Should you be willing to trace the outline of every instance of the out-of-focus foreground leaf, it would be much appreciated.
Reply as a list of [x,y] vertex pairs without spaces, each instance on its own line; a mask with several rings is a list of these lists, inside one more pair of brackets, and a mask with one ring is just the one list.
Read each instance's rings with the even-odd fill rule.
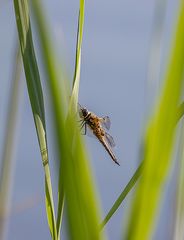
[[[106,225],[111,218],[118,209],[126,197],[127,195],[130,191],[135,185],[142,173],[143,164],[143,160],[139,165],[131,178],[119,196],[107,214],[102,222],[100,226],[102,228]],[[176,125],[180,119],[184,116],[184,103],[181,103],[177,110],[176,121]]]
[[15,159],[16,157],[15,153],[16,145],[16,141],[17,131],[19,126],[19,122],[20,116],[19,111],[21,103],[23,96],[23,89],[21,75],[21,71],[22,63],[20,60],[20,49],[16,43],[16,53],[14,58],[13,56],[14,64],[14,68],[12,72],[12,85],[7,105],[8,112],[6,120],[5,137],[3,143],[3,151],[1,164],[0,175],[0,239],[6,239],[7,228],[8,228],[7,224],[10,212],[11,199],[12,189],[12,185]]
[[[81,59],[82,35],[83,36],[84,17],[85,7],[85,1],[83,0],[81,0],[80,3],[78,21],[77,35],[76,52],[75,67],[73,81],[72,92],[70,101],[69,106],[69,112],[74,110],[74,112],[77,112],[78,100],[79,87],[80,79]],[[62,175],[62,170],[60,167],[59,176],[58,194],[59,196],[58,204],[57,221],[57,231],[59,232],[60,230],[62,218],[64,203],[64,192],[63,187],[64,189]]]
[[39,72],[36,59],[33,45],[31,28],[29,14],[28,4],[27,0],[14,0],[15,13],[17,26],[19,37],[20,44],[25,73],[28,90],[31,105],[37,133],[43,164],[45,173],[46,203],[46,208],[47,216],[51,234],[53,239],[57,239],[56,223],[55,218],[52,190],[48,160],[48,155],[46,135],[46,130],[44,109],[44,105],[42,89],[40,79]]
[[182,240],[184,236],[184,230],[183,226],[184,222],[184,147],[183,149],[184,143],[184,124],[183,126],[184,121],[182,121],[181,125],[182,125],[179,130],[180,132],[179,145],[178,154],[178,164],[177,169],[178,173],[176,177],[177,178],[176,185],[176,193],[175,200],[176,198],[175,204],[176,202],[175,211],[175,215],[172,220],[174,226],[173,229],[173,238],[171,239],[178,240]]
[[160,201],[162,195],[162,191],[171,165],[171,156],[174,143],[175,131],[175,127],[177,112],[181,95],[183,81],[184,59],[184,2],[181,0],[178,23],[176,27],[176,35],[173,43],[173,47],[169,65],[166,72],[165,83],[161,98],[155,113],[150,122],[151,122],[146,133],[145,144],[145,153],[143,171],[135,196],[133,203],[131,215],[125,239],[149,239],[152,232],[152,227]]
[[35,19],[37,26],[42,48],[42,51],[45,68],[48,78],[48,83],[50,90],[53,103],[53,112],[55,123],[55,127],[57,131],[56,136],[58,147],[60,160],[57,164],[61,164],[61,179],[63,183],[65,195],[69,234],[71,240],[78,239],[82,240],[93,239],[101,239],[101,235],[99,231],[99,210],[93,186],[91,173],[83,142],[80,135],[76,118],[75,119],[76,113],[72,105],[73,112],[67,116],[67,122],[63,110],[63,95],[68,94],[66,90],[68,83],[66,80],[64,83],[65,88],[63,88],[60,81],[65,81],[62,78],[62,74],[59,69],[57,60],[55,56],[53,47],[52,47],[48,32],[47,32],[49,28],[44,16],[43,6],[41,5],[41,1],[34,0],[32,1]]
[[[161,46],[163,31],[165,15],[166,14],[167,0],[162,0],[164,1],[156,0],[155,5],[153,27],[151,42],[151,44],[150,49],[151,47],[150,56],[150,62],[148,68],[148,77],[149,85],[147,90],[149,98],[154,94],[152,86],[154,80],[154,84],[156,84],[155,88],[159,87],[158,86],[158,81],[160,69]],[[122,191],[121,193],[105,217],[101,224],[102,229],[103,228],[111,218],[120,206],[126,197],[127,195],[134,186],[141,175],[141,171],[143,163],[142,161],[141,163],[138,167],[130,180]],[[184,103],[181,103],[179,107],[178,108],[176,119],[176,124],[177,124],[184,114]],[[150,115],[150,110],[148,110]]]

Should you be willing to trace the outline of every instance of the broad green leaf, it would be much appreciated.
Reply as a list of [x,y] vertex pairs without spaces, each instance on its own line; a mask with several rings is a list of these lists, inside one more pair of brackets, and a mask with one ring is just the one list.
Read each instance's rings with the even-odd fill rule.
[[[82,34],[83,35],[84,16],[84,12],[85,8],[84,9],[85,1],[83,0],[80,1],[80,6],[78,20],[77,36],[76,51],[75,67],[74,74],[72,91],[69,108],[69,112],[71,111],[76,112],[77,110],[78,98],[79,88],[80,78],[81,58]],[[59,195],[58,206],[57,227],[58,232],[61,226],[62,217],[64,202],[64,196],[63,183],[61,173],[61,171],[60,170],[59,177],[59,187],[58,193]]]
[[[43,7],[39,1],[32,1],[35,19],[37,26],[42,48],[42,52],[45,68],[48,78],[48,83],[53,104],[53,112],[55,123],[55,128],[57,129],[56,138],[58,146],[59,156],[59,162],[61,165],[60,169],[61,173],[60,177],[64,187],[65,199],[68,222],[69,235],[72,240],[78,239],[82,240],[95,239],[101,239],[101,234],[99,230],[99,210],[96,198],[89,164],[83,142],[80,134],[75,116],[75,114],[69,112],[67,119],[64,113],[63,98],[65,94],[69,95],[66,89],[68,89],[68,83],[62,79],[63,73],[58,70],[58,63],[54,53],[55,52],[51,44],[48,33],[49,27],[45,20],[44,15]],[[63,80],[64,84],[59,83]],[[76,102],[73,104],[76,106]]]
[[177,112],[182,91],[183,80],[184,60],[184,2],[181,0],[180,8],[180,12],[177,26],[176,27],[176,35],[173,44],[172,52],[169,64],[166,73],[165,82],[162,95],[161,96],[160,101],[154,115],[151,120],[145,138],[145,145],[146,149],[145,151],[143,171],[134,199],[129,223],[125,239],[150,239],[152,231],[152,228],[160,202],[163,188],[169,172],[172,161],[171,160],[172,151],[175,137],[175,127]]
[[48,155],[46,135],[45,117],[44,110],[44,105],[42,89],[40,79],[39,72],[36,59],[32,38],[31,27],[29,15],[29,11],[28,4],[27,0],[14,0],[15,13],[17,26],[18,31],[24,68],[28,90],[31,105],[36,128],[41,155],[45,173],[46,203],[46,208],[47,216],[51,234],[53,239],[57,239],[56,223],[55,218],[52,190],[51,184],[50,173],[48,162]]

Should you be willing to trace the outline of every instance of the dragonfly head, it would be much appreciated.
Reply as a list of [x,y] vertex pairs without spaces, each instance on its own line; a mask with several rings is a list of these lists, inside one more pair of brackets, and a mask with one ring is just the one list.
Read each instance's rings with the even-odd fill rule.
[[89,111],[85,108],[81,107],[79,113],[79,114],[81,118],[85,118],[89,113]]
[[86,118],[84,117],[88,116],[89,112],[85,107],[82,107],[78,102],[78,110],[80,118]]
[[89,112],[86,108],[83,108],[81,109],[83,117],[86,117],[87,116]]

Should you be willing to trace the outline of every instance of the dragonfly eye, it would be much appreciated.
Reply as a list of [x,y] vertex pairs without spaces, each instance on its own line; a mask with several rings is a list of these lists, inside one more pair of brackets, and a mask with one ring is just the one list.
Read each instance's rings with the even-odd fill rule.
[[84,108],[83,107],[82,112],[83,117],[86,117],[88,114],[88,110]]

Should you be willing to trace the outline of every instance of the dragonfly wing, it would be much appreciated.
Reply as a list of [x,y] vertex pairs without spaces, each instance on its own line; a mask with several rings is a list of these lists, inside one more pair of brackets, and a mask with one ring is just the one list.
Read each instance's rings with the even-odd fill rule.
[[78,102],[78,113],[80,118],[83,118],[82,111],[82,107]]
[[103,127],[105,127],[108,131],[110,129],[111,123],[110,118],[108,116],[104,116],[106,117],[100,118],[100,121]]
[[113,138],[110,134],[106,133],[105,134],[105,138],[107,142],[110,147],[114,148],[116,145]]
[[97,138],[96,137],[93,132],[93,131],[87,123],[86,128],[86,135],[93,138]]

